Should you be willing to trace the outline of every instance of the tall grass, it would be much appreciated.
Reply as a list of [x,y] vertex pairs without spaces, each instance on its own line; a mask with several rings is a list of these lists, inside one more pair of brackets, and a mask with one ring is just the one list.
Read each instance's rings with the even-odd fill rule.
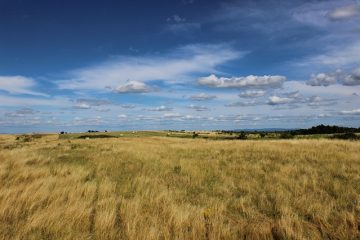
[[59,140],[56,135],[43,136],[30,141],[23,142],[10,135],[1,135],[0,143],[0,239],[355,239],[360,238],[360,142],[333,140],[221,141],[156,137]]

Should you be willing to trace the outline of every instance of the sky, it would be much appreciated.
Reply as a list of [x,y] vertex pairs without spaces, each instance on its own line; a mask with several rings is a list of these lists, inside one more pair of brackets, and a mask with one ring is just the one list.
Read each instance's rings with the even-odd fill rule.
[[320,124],[360,127],[360,0],[311,0],[307,1],[267,0],[151,0],[112,1],[72,0],[53,1],[43,0],[0,0],[0,133],[79,131],[96,130],[150,130],[154,129],[195,130],[285,128],[305,128]]

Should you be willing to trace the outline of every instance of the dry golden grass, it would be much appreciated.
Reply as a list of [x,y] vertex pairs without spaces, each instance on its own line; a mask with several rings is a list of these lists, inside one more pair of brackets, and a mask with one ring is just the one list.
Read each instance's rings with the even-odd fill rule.
[[154,137],[80,140],[59,140],[57,135],[44,136],[29,142],[21,142],[11,135],[0,135],[0,239],[360,239],[360,142],[329,140],[224,141]]

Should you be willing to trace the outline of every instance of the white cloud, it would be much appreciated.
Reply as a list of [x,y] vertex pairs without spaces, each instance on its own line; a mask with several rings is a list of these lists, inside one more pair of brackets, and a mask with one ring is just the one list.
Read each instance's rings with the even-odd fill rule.
[[174,34],[184,36],[182,37],[187,36],[187,34],[193,31],[199,30],[201,28],[201,24],[196,22],[187,22],[187,19],[184,18],[179,16],[180,15],[174,15],[171,17],[167,18],[167,23],[168,23],[165,28],[165,30],[173,33]]
[[173,119],[177,119],[181,117],[181,114],[179,113],[165,113],[163,116],[163,118]]
[[71,101],[69,99],[61,97],[47,98],[48,99],[29,97],[20,97],[6,96],[0,95],[0,100],[1,106],[19,106],[23,107],[28,106],[42,106],[63,107],[68,107],[72,105]]
[[142,82],[134,81],[129,81],[129,82],[123,85],[121,85],[113,89],[114,92],[119,93],[145,93],[149,92],[154,91],[154,89],[146,84]]
[[83,103],[87,104],[91,106],[98,106],[109,105],[113,103],[108,100],[98,99],[91,99],[81,98],[76,100],[76,103]]
[[85,103],[77,103],[77,104],[73,106],[73,108],[78,109],[90,109],[91,107],[89,104]]
[[0,90],[2,90],[12,94],[24,94],[40,96],[48,96],[45,94],[41,93],[31,90],[32,89],[36,86],[36,83],[34,79],[26,77],[20,76],[0,76]]
[[204,106],[200,106],[191,104],[191,105],[188,106],[188,108],[192,109],[199,112],[204,111],[208,111],[209,109],[208,107]]
[[30,108],[24,108],[17,110],[13,112],[11,112],[5,113],[5,116],[8,117],[25,117],[27,115],[32,115],[36,113],[37,113],[37,112]]
[[292,10],[292,17],[297,21],[304,24],[308,24],[318,26],[325,26],[328,22],[326,16],[326,15],[333,4],[328,2],[320,2],[316,1],[318,2],[306,3]]
[[260,90],[259,91],[253,90],[247,90],[249,91],[241,92],[239,95],[239,97],[244,98],[255,98],[264,96],[266,93],[266,91]]
[[350,86],[360,85],[360,68],[356,68],[350,73],[343,72],[342,70],[337,70],[336,72],[330,73],[326,73],[312,74],[310,79],[307,83],[308,85],[315,86],[327,86],[332,85],[338,83],[343,85]]
[[179,35],[186,36],[186,34],[190,33],[190,32],[198,30],[201,28],[201,24],[200,23],[184,22],[175,22],[177,23],[169,24],[167,25],[165,29],[170,32],[174,34]]
[[345,6],[336,8],[329,12],[328,12],[327,16],[332,20],[334,21],[345,20],[352,18],[360,14],[360,9],[358,5],[354,4],[353,5]]
[[337,75],[333,73],[321,73],[317,74],[312,74],[309,80],[308,82],[307,80],[307,84],[313,86],[328,86],[336,83],[337,81]]
[[[64,89],[87,89],[104,90],[106,87],[112,89],[118,89],[123,93],[129,88],[125,85],[130,82],[141,83],[157,80],[171,82],[184,82],[192,80],[194,75],[209,72],[217,72],[215,68],[228,61],[241,57],[244,54],[234,50],[227,45],[222,44],[216,45],[203,45],[198,44],[194,45],[188,45],[177,49],[163,56],[156,55],[140,57],[129,57],[123,56],[101,64],[91,67],[72,71],[70,80],[57,81],[59,88]],[[133,85],[130,89],[134,88],[136,84]]]
[[306,59],[299,64],[301,65],[308,65],[313,66],[320,65],[338,67],[342,67],[354,64],[360,64],[360,41],[356,41],[352,43],[345,46],[338,46],[328,49],[326,53],[322,54]]
[[358,86],[345,86],[337,84],[331,85],[325,88],[321,86],[311,86],[304,83],[306,82],[300,81],[288,81],[284,83],[284,90],[291,91],[297,90],[298,91],[305,94],[310,95],[319,95],[333,98],[335,96],[342,98],[346,97],[350,95],[355,91],[360,91],[360,87]]
[[289,98],[298,99],[302,98],[302,96],[297,89],[296,91],[288,92],[283,93],[283,95]]
[[182,22],[186,22],[186,19],[179,16],[179,15],[176,14],[171,17],[167,18],[167,22],[175,22],[177,23]]
[[216,96],[214,95],[209,95],[204,93],[200,93],[200,94],[190,96],[189,99],[192,100],[199,101],[203,101],[212,100],[216,98]]
[[290,103],[294,101],[295,100],[291,98],[281,97],[275,96],[271,96],[270,98],[269,96],[269,101],[267,103],[270,105],[274,105],[285,104]]
[[336,21],[349,20],[355,17],[359,14],[359,6],[351,0],[340,0],[342,1],[334,0],[330,0],[328,1],[316,1],[305,3],[296,8],[292,10],[292,15],[295,20],[299,22],[304,24],[308,24],[316,26],[323,27],[330,25],[332,21]]
[[130,104],[124,104],[120,106],[123,108],[128,109],[133,109],[137,106]]
[[335,99],[331,98],[323,98],[319,96],[315,95],[309,96],[311,97],[306,97],[299,93],[299,91],[295,91],[295,92],[282,93],[282,96],[276,96],[276,95],[269,97],[269,99],[267,102],[268,105],[284,105],[288,104],[292,108],[297,108],[301,106],[305,106],[306,105],[312,108],[317,108],[321,106],[327,106],[332,105],[332,106],[336,105],[336,103]]
[[261,76],[257,76],[251,75],[244,77],[230,77],[232,78],[220,77],[220,78],[213,74],[212,74],[207,77],[203,77],[198,79],[198,83],[205,86],[219,88],[246,88],[250,87],[261,88],[277,88],[281,87],[283,83],[286,79],[286,77],[277,75],[273,76],[267,76],[269,75]]
[[342,81],[343,85],[353,86],[358,85],[360,85],[360,67],[355,69],[354,69],[351,74],[346,75]]
[[346,115],[360,115],[360,109],[354,109],[352,110],[345,110],[340,112],[341,114]]
[[118,118],[122,119],[126,119],[127,117],[127,115],[125,114],[120,114],[119,113]]
[[161,106],[154,108],[147,109],[150,111],[156,111],[160,112],[167,111],[172,111],[173,109],[174,108],[167,107],[162,105],[163,106]]
[[248,101],[242,102],[239,101],[231,103],[225,105],[225,107],[245,107],[256,106],[263,105],[263,103],[262,102],[252,101]]
[[73,108],[80,109],[90,109],[92,107],[97,107],[105,105],[109,105],[112,104],[111,102],[107,100],[95,99],[77,99]]

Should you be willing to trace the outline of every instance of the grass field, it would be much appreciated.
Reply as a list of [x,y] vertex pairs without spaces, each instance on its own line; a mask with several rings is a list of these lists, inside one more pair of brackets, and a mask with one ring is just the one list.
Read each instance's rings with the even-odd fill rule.
[[79,139],[75,136],[41,135],[16,140],[16,135],[0,135],[0,239],[360,239],[360,141],[352,141],[317,139],[291,140],[217,140],[168,137],[167,133],[133,133],[116,138]]

